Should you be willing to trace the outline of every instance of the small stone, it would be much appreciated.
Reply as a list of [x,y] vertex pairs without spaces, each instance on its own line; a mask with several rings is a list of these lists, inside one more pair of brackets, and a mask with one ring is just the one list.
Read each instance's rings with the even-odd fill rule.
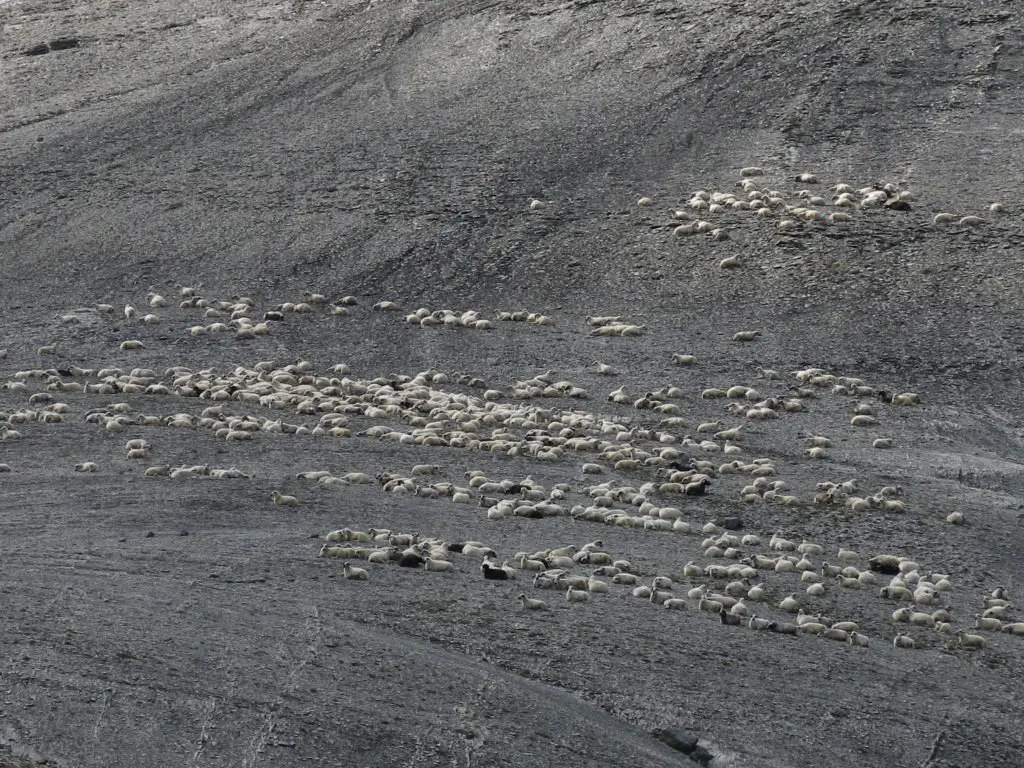
[[151,538],[155,537],[155,533],[153,531],[149,531],[145,534],[145,538]]
[[718,523],[719,526],[727,530],[739,530],[744,527],[744,523],[741,517],[735,516],[731,516],[723,519]]

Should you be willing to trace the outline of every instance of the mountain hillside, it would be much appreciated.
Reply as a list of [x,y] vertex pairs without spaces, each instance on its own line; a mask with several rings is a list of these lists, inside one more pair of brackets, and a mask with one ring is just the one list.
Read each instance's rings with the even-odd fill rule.
[[[0,490],[0,766],[275,765],[693,765],[651,733],[664,728],[695,735],[718,767],[840,765],[957,768],[1019,763],[1024,640],[1012,630],[1019,623],[1024,465],[1021,364],[1024,360],[1024,21],[1011,0],[701,2],[417,0],[0,1]],[[521,558],[518,579],[483,579],[479,554],[448,553],[454,574],[369,561],[366,550],[319,558],[327,532],[347,528],[486,545],[496,564],[565,545],[627,560],[643,586],[667,575],[680,611],[662,610],[585,561],[564,570],[610,583],[576,602],[563,579],[546,592]],[[722,590],[766,589],[750,610],[777,629],[797,620],[780,605],[792,593],[809,616],[856,623],[868,646],[724,623],[691,589]],[[910,601],[882,597],[893,575],[870,570],[869,557],[906,556]],[[810,578],[769,544],[774,534],[824,548],[808,551]],[[343,559],[370,571],[367,583],[344,578]],[[840,549],[857,550],[843,565],[867,576],[834,574]],[[617,316],[625,334],[606,331],[594,316]],[[548,602],[547,612],[521,609],[519,595]],[[756,573],[721,572],[748,557]],[[956,631],[985,638],[975,650]]]

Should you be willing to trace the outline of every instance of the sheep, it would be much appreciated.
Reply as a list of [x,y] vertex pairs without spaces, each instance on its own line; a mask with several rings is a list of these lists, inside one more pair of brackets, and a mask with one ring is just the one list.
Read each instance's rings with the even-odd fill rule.
[[518,597],[523,610],[547,610],[548,606],[545,600],[529,598],[524,594],[521,593]]
[[872,447],[876,449],[888,449],[893,447],[893,440],[890,438],[875,438],[872,443]]
[[979,635],[969,634],[962,631],[957,631],[956,635],[959,647],[969,649],[983,649],[986,644],[985,638]]
[[713,600],[702,597],[698,599],[698,608],[700,611],[719,614],[724,610],[724,606],[722,602],[717,600]]
[[977,226],[985,222],[983,218],[977,216],[969,215],[970,216],[965,216],[959,219],[958,225],[962,227],[970,227]]
[[344,578],[351,580],[368,580],[369,574],[367,570],[352,566],[346,561],[343,565]]
[[685,600],[681,598],[670,598],[662,601],[662,608],[668,610],[683,610],[687,608],[687,604]]
[[851,578],[847,577],[842,574],[840,574],[835,577],[841,587],[846,588],[859,589],[862,585],[858,578]]
[[796,613],[801,609],[800,604],[796,597],[795,593],[792,593],[780,602],[778,607],[783,610],[792,613]]
[[954,525],[963,525],[965,521],[965,517],[963,513],[959,511],[955,511],[947,515],[945,519],[947,523]]
[[382,549],[371,552],[367,558],[368,562],[375,564],[383,564],[389,562],[391,558],[391,551],[388,549]]
[[123,351],[129,351],[133,350],[144,349],[145,345],[139,340],[132,339],[123,341],[118,347]]
[[853,426],[873,426],[878,424],[878,420],[869,415],[863,414],[859,414],[851,417],[850,424]]
[[771,621],[766,628],[770,631],[780,634],[792,635],[796,636],[799,632],[799,627],[794,624],[786,622],[779,622]]
[[1019,635],[1024,635],[1024,622],[1016,622],[1007,624],[1002,627],[1001,631],[1005,633]]
[[879,593],[881,597],[889,599],[898,600],[913,601],[913,593],[905,587],[901,586],[889,586],[881,588]]
[[869,647],[869,638],[865,635],[861,634],[856,631],[851,631],[848,635],[847,642],[851,645],[862,647]]
[[567,602],[584,602],[589,600],[589,594],[587,591],[576,589],[571,586],[569,586],[566,591],[565,595]]
[[739,331],[732,336],[732,341],[737,342],[753,342],[757,337],[761,336],[761,332],[757,330],[753,331]]
[[449,561],[427,557],[424,562],[424,567],[426,571],[441,572],[453,572],[455,568],[454,564]]
[[805,621],[800,621],[800,618],[805,618],[804,616],[800,616],[797,621],[797,627],[806,635],[819,635],[827,629],[829,629],[819,622],[811,621],[813,617],[807,617]]
[[742,624],[742,616],[726,610],[724,606],[719,610],[718,614],[720,621],[723,625],[729,625],[738,626]]
[[697,360],[696,356],[691,354],[674,353],[672,357],[674,365],[685,366],[690,366],[696,364]]
[[949,223],[956,221],[956,218],[953,214],[945,212],[940,212],[935,215],[932,220],[934,225]]
[[873,571],[891,575],[900,572],[900,558],[889,555],[878,555],[869,559],[868,564],[869,568]]
[[915,643],[913,638],[908,635],[899,633],[893,638],[893,644],[894,648],[898,649],[902,648],[907,649],[915,649]]
[[1003,627],[1003,623],[997,618],[988,616],[984,616],[980,614],[975,614],[975,628],[995,632],[1002,631]]
[[920,396],[916,393],[909,392],[905,393],[893,394],[891,398],[891,404],[896,405],[905,406],[909,405],[920,404]]
[[748,618],[747,625],[751,630],[767,630],[771,623],[769,620],[757,617],[755,613]]
[[485,580],[507,580],[511,577],[508,572],[502,568],[493,566],[485,560],[481,565],[481,571]]
[[93,462],[84,462],[75,465],[74,471],[79,472],[97,472],[97,464]]
[[903,611],[904,611],[907,618],[905,619],[910,623],[919,626],[934,627],[936,622],[934,618],[931,614],[914,611],[906,607]]
[[759,167],[745,167],[740,169],[740,175],[745,178],[750,178],[764,175],[764,170]]
[[272,496],[274,503],[281,506],[288,506],[295,507],[299,506],[299,502],[296,496],[286,495],[276,492]]

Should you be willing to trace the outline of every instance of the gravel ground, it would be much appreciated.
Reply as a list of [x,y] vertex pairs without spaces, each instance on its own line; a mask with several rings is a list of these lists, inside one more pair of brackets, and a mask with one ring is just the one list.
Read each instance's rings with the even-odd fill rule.
[[[1002,584],[1018,602],[1024,474],[1021,374],[1020,80],[1022,29],[1010,3],[825,4],[513,3],[54,3],[0,2],[0,306],[1,384],[0,490],[0,767],[172,765],[693,765],[650,735],[660,727],[697,735],[719,766],[790,768],[826,764],[928,768],[1010,765],[1020,762],[1024,637],[972,629],[983,598]],[[207,430],[143,425],[138,416],[199,415],[214,403],[176,393],[174,365],[221,378],[270,359],[280,367],[306,359],[315,375],[363,383],[438,370],[437,392],[482,398],[460,375],[478,378],[508,406],[543,411],[507,429],[523,448],[552,423],[587,414],[636,430],[619,441],[648,452],[666,446],[641,430],[670,431],[685,459],[769,459],[796,503],[740,503],[749,475],[715,471],[706,497],[648,492],[657,506],[676,506],[697,533],[649,531],[560,516],[490,520],[478,489],[467,503],[384,492],[379,483],[331,488],[296,476],[308,471],[410,474],[414,464],[440,467],[414,483],[470,484],[466,473],[566,490],[561,506],[590,505],[589,486],[660,483],[659,468],[619,469],[593,453],[568,451],[555,460],[454,446],[406,445],[361,433],[377,425],[411,433],[417,418],[464,425],[483,399],[460,416],[404,401],[388,413],[346,412],[348,436],[260,432],[236,443]],[[370,563],[367,583],[344,579],[341,560],[317,557],[328,530],[382,528],[493,547],[498,558],[592,541],[636,566],[643,584],[670,575],[679,597],[700,582],[722,590],[728,580],[684,577],[684,563],[730,563],[705,555],[699,526],[733,516],[765,541],[742,554],[767,553],[771,534],[820,543],[834,563],[838,548],[910,557],[954,586],[937,597],[953,627],[986,636],[983,651],[958,648],[954,636],[894,622],[877,585],[810,596],[795,574],[759,571],[768,595],[756,615],[791,622],[778,601],[795,592],[807,611],[857,623],[869,647],[723,625],[689,599],[685,611],[662,611],[618,584],[580,604],[534,586],[526,570],[514,581],[483,581],[478,558],[453,553],[454,574]],[[696,189],[745,196],[739,169],[758,165],[757,187],[779,191],[793,207],[841,182],[910,192],[910,211],[853,208],[846,224],[690,208]],[[796,370],[812,367],[863,379],[875,390],[921,393],[921,403],[905,407],[816,387],[804,410],[761,421],[726,410],[735,399],[702,399],[704,387],[754,386],[763,397],[792,397]],[[252,297],[252,321],[309,291],[357,298],[348,315],[288,312],[253,339],[184,330],[231,320],[179,305],[183,285],[210,301]],[[544,313],[551,325],[493,319],[489,331],[404,323],[415,308]],[[861,496],[898,484],[904,513],[811,503],[818,483],[856,478]],[[100,383],[102,367],[151,368],[168,391],[75,392],[48,384]],[[324,411],[266,407],[232,394],[223,412],[314,429]],[[681,443],[701,422],[746,425],[733,457]],[[590,396],[513,399],[513,384],[547,371]],[[600,313],[645,326],[639,337],[594,337],[584,318]],[[146,477],[146,467],[237,467],[244,477]],[[632,401],[672,385],[684,427]],[[676,209],[725,229],[727,239],[674,235]],[[931,223],[937,212],[980,216],[980,226]],[[872,405],[877,426],[851,426],[854,404]],[[831,438],[825,459],[806,456],[807,435]],[[130,416],[122,432],[103,427],[119,401]],[[550,611],[521,611],[518,594],[547,600]],[[152,443],[144,459],[125,458],[130,439]],[[123,315],[125,304],[159,316],[153,325]],[[896,631],[909,632],[917,648],[893,648]],[[147,307],[151,290],[167,295],[169,307]],[[673,365],[673,353],[695,354],[695,366]],[[750,344],[730,340],[740,330],[761,331]],[[296,496],[297,507],[275,505],[276,492]],[[604,475],[582,474],[583,462],[602,463]],[[403,312],[370,310],[387,298]],[[598,376],[598,359],[619,373]],[[630,402],[607,400],[621,386]]]

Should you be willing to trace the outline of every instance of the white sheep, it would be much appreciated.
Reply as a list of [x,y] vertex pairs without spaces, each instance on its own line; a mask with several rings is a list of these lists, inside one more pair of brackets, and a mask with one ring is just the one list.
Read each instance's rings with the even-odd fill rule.
[[352,580],[368,580],[369,574],[367,570],[360,568],[351,566],[348,562],[345,562],[343,568],[344,578]]
[[539,599],[529,598],[524,594],[520,594],[518,597],[520,601],[523,610],[547,610],[549,605],[543,600]]
[[576,589],[571,586],[569,586],[565,594],[566,600],[569,602],[586,602],[589,598],[589,594],[587,591]]
[[449,561],[427,557],[424,563],[425,570],[435,572],[453,572],[455,568],[454,564]]
[[780,600],[779,607],[781,609],[793,613],[797,613],[801,608],[800,604],[796,597],[795,593],[792,593],[781,601]]
[[958,642],[960,648],[973,649],[983,649],[986,644],[985,638],[979,635],[969,634],[959,630],[956,634]]
[[985,616],[979,614],[975,614],[975,628],[996,632],[1003,630],[1003,623],[998,618]]
[[753,342],[757,337],[761,336],[761,332],[758,329],[753,331],[739,331],[732,336],[732,341],[739,342]]

